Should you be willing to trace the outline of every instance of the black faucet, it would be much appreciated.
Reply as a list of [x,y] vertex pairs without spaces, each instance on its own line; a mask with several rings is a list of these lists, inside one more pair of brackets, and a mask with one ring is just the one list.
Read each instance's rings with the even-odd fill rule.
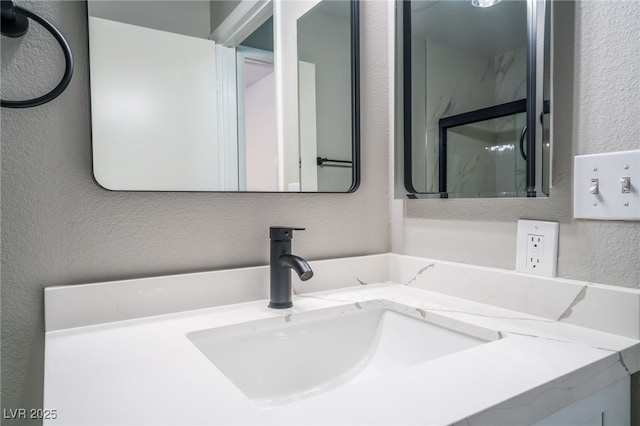
[[302,281],[306,281],[313,276],[313,272],[306,260],[298,256],[291,254],[291,244],[292,234],[294,230],[304,230],[305,228],[278,227],[272,226],[270,230],[270,300],[269,307],[276,309],[292,308],[292,295],[291,274],[290,269],[294,269]]

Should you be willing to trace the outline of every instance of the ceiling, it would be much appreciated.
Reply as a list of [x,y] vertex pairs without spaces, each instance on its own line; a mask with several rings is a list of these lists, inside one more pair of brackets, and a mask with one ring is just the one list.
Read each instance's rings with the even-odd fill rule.
[[507,52],[526,45],[527,35],[527,0],[504,0],[494,6],[486,8],[473,7],[470,0],[412,0],[411,7],[412,34],[418,37],[461,48],[493,56]]

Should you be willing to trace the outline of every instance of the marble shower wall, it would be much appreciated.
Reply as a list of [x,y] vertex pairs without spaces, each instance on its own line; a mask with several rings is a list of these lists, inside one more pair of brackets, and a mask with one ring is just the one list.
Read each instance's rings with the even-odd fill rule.
[[[515,116],[505,117],[499,123],[496,129],[498,145],[495,150],[496,160],[496,189],[498,193],[515,190],[525,192],[525,183],[526,163],[519,153],[519,140],[522,129],[526,122],[526,117],[524,113]],[[494,58],[495,76],[495,104],[501,104],[526,98],[526,48],[524,46],[513,51],[499,55]]]
[[495,103],[500,104],[526,98],[527,94],[526,89],[526,47],[524,46],[515,50],[498,55],[494,59]]
[[[417,191],[438,192],[438,143],[439,133],[438,122],[440,118],[458,114],[526,97],[526,47],[495,56],[469,51],[430,40],[414,37],[412,41],[412,98],[413,182]],[[448,190],[455,196],[474,196],[513,191],[518,184],[524,188],[524,161],[519,157],[517,144],[525,117],[513,116],[450,129],[448,135]]]
[[[431,192],[438,190],[438,119],[483,107],[492,102],[494,97],[493,68],[492,58],[429,40],[413,38],[413,51],[420,55],[420,60],[412,63],[414,76],[427,76],[421,85],[424,89],[423,106],[421,110],[414,107],[413,123],[421,123],[414,127],[414,141],[416,137],[416,127],[423,129],[422,140],[418,149],[425,152],[424,161],[414,159],[414,170],[424,170],[425,181],[422,188],[416,188]],[[449,160],[455,162],[457,170],[451,170],[451,175],[458,175],[457,171],[466,171],[464,180],[479,167],[487,167],[488,155],[485,155],[482,146],[472,143],[472,139],[461,137],[458,143],[450,143]],[[449,186],[458,188],[462,184],[456,181],[449,181]],[[415,83],[413,87],[419,90],[420,86]],[[414,142],[414,152],[417,144]]]

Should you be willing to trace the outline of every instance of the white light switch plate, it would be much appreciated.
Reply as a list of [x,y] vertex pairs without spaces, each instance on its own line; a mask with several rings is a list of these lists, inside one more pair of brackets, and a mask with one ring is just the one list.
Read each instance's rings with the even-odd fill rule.
[[516,271],[529,274],[552,277],[556,277],[557,263],[558,237],[559,226],[558,222],[539,221],[531,220],[519,220],[517,234],[517,248]]
[[[640,220],[640,150],[599,154],[575,156],[574,161],[574,217],[584,219],[621,220]],[[627,193],[623,188],[625,179],[629,182]],[[593,189],[594,185],[598,188]]]

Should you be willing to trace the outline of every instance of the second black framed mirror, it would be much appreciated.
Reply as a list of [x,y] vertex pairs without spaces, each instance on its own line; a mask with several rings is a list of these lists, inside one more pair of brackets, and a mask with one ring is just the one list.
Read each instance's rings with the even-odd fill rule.
[[551,2],[543,0],[399,0],[397,4],[397,74],[402,81],[397,86],[401,93],[397,100],[401,119],[396,121],[403,131],[397,152],[403,159],[396,164],[397,181],[402,181],[402,188],[396,191],[396,198],[458,198],[545,197],[549,194],[551,157],[551,105],[550,88]]

